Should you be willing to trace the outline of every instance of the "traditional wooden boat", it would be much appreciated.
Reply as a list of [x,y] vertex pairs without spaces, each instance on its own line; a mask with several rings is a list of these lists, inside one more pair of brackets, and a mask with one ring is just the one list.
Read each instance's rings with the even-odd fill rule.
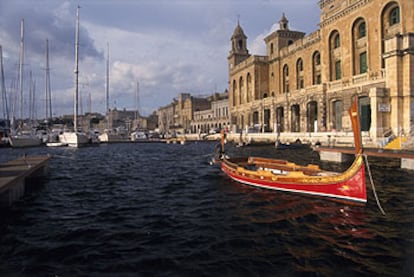
[[224,153],[224,143],[222,139],[221,170],[235,181],[245,184],[262,188],[327,197],[341,201],[363,203],[367,202],[365,176],[365,166],[362,154],[360,129],[358,111],[358,103],[355,99],[349,111],[353,128],[355,143],[355,159],[351,166],[344,172],[341,173],[322,170],[318,165],[311,164],[306,166],[298,165],[287,161],[258,157],[228,158]]

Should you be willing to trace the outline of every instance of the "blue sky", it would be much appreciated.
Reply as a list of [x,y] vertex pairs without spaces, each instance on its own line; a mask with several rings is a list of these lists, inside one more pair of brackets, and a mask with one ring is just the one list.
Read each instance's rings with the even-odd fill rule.
[[82,0],[78,1],[40,0],[0,0],[0,44],[3,50],[3,56],[6,79],[5,84],[9,94],[17,77],[19,53],[21,18],[25,23],[25,33],[24,92],[27,96],[29,89],[29,72],[31,71],[36,82],[36,99],[37,117],[42,118],[45,113],[44,95],[45,71],[45,51],[46,39],[49,39],[50,74],[54,115],[73,114],[75,21],[76,7],[80,4],[80,53],[79,72],[81,103],[80,109],[85,112],[91,111],[104,113],[106,105],[105,87],[107,44],[109,44],[110,68],[110,108],[127,109],[135,109],[136,105],[135,97],[139,81],[139,105],[141,114],[147,115],[162,106],[169,104],[179,93],[184,92],[194,95],[211,95],[214,91],[223,92],[228,86],[228,75],[227,58],[230,48],[230,39],[238,19],[248,38],[248,48],[251,54],[265,54],[263,38],[273,30],[278,29],[278,22],[284,12],[288,19],[290,29],[310,33],[318,29],[320,11],[316,0],[118,0]]

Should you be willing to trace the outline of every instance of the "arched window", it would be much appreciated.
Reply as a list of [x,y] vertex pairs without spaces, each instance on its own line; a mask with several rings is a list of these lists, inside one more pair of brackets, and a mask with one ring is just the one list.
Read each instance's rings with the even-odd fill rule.
[[246,97],[246,101],[249,102],[250,102],[250,99],[252,91],[251,92],[252,87],[251,82],[252,82],[250,73],[248,73],[247,76],[247,86],[246,91],[247,89]]
[[356,75],[366,73],[368,70],[367,52],[368,50],[366,36],[366,23],[363,18],[359,18],[354,22],[352,31],[353,53],[353,75]]
[[288,93],[289,91],[289,69],[287,64],[285,64],[283,68],[283,91],[284,93]]
[[321,84],[321,68],[320,63],[321,65],[321,60],[319,51],[315,51],[317,52],[314,52],[312,60],[312,72],[313,76],[312,77],[312,81],[313,85],[320,84]]
[[362,38],[366,36],[366,25],[364,21],[360,23],[358,27],[358,38]]
[[244,89],[243,82],[243,77],[240,77],[239,82],[239,104],[243,104],[243,87]]
[[232,103],[233,101],[232,105],[235,106],[236,106],[237,92],[236,94],[237,90],[237,84],[236,80],[233,80],[232,91],[232,101],[233,99]]
[[[397,34],[402,32],[400,22],[401,21],[400,8],[397,2],[391,0],[384,8],[381,15],[381,53],[385,55],[385,41],[396,36]],[[381,54],[381,64],[383,69],[385,66],[385,61],[382,57],[384,56]]]
[[238,46],[237,44],[238,48],[236,49],[241,50],[243,49],[243,40],[239,39],[241,40],[238,40]]
[[340,46],[340,38],[339,34],[336,34],[334,38],[334,49],[339,48]]
[[393,8],[390,12],[389,16],[389,20],[390,26],[400,23],[400,12],[399,7],[397,7]]
[[341,68],[341,60],[340,41],[340,37],[339,32],[335,30],[336,31],[333,31],[329,37],[329,47],[330,45],[329,53],[330,57],[329,55],[330,62],[329,60],[330,70],[330,80],[332,81],[341,79],[342,75]]
[[303,66],[303,62],[302,58],[299,58],[297,61],[296,67],[297,85],[297,89],[300,89],[304,88],[304,81]]

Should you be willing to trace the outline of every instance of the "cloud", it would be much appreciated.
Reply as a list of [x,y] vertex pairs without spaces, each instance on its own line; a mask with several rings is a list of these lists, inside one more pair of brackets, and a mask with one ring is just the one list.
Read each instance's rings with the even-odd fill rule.
[[[310,28],[309,20],[318,19],[316,4],[311,1],[289,1],[263,0],[259,1],[227,0],[156,0],[121,0],[117,1],[103,0],[58,1],[50,0],[0,0],[0,38],[5,59],[6,85],[10,91],[12,82],[16,80],[20,37],[20,19],[25,18],[25,75],[31,70],[36,81],[38,94],[42,96],[44,89],[45,49],[46,39],[49,39],[50,69],[53,104],[56,115],[72,113],[73,107],[74,75],[74,51],[76,6],[80,3],[80,44],[79,79],[84,111],[86,100],[91,95],[93,111],[105,112],[105,86],[107,43],[110,49],[110,107],[135,109],[135,97],[138,81],[140,88],[140,106],[146,115],[159,107],[167,105],[181,92],[204,95],[225,90],[228,85],[228,71],[227,58],[230,48],[230,39],[239,15],[242,26],[248,38],[248,47],[251,54],[265,54],[265,45],[263,39],[277,24],[282,12],[286,12],[291,27]],[[308,11],[315,8],[315,14]],[[41,107],[38,114],[43,114]]]

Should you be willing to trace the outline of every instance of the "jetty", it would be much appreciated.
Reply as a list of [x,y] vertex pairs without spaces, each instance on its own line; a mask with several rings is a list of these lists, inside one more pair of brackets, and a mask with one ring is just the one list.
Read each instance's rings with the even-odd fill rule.
[[[364,148],[362,153],[368,156],[388,158],[395,159],[400,159],[400,167],[404,169],[414,170],[414,151],[402,150],[390,150],[378,148]],[[355,149],[352,147],[339,147],[319,146],[314,148],[314,150],[319,152],[320,159],[326,161],[341,162],[345,162],[350,160],[354,158],[355,154]]]
[[10,206],[22,197],[29,186],[36,182],[32,182],[33,179],[46,176],[49,170],[49,161],[52,156],[46,156],[24,156],[8,162],[0,164],[0,206]]

